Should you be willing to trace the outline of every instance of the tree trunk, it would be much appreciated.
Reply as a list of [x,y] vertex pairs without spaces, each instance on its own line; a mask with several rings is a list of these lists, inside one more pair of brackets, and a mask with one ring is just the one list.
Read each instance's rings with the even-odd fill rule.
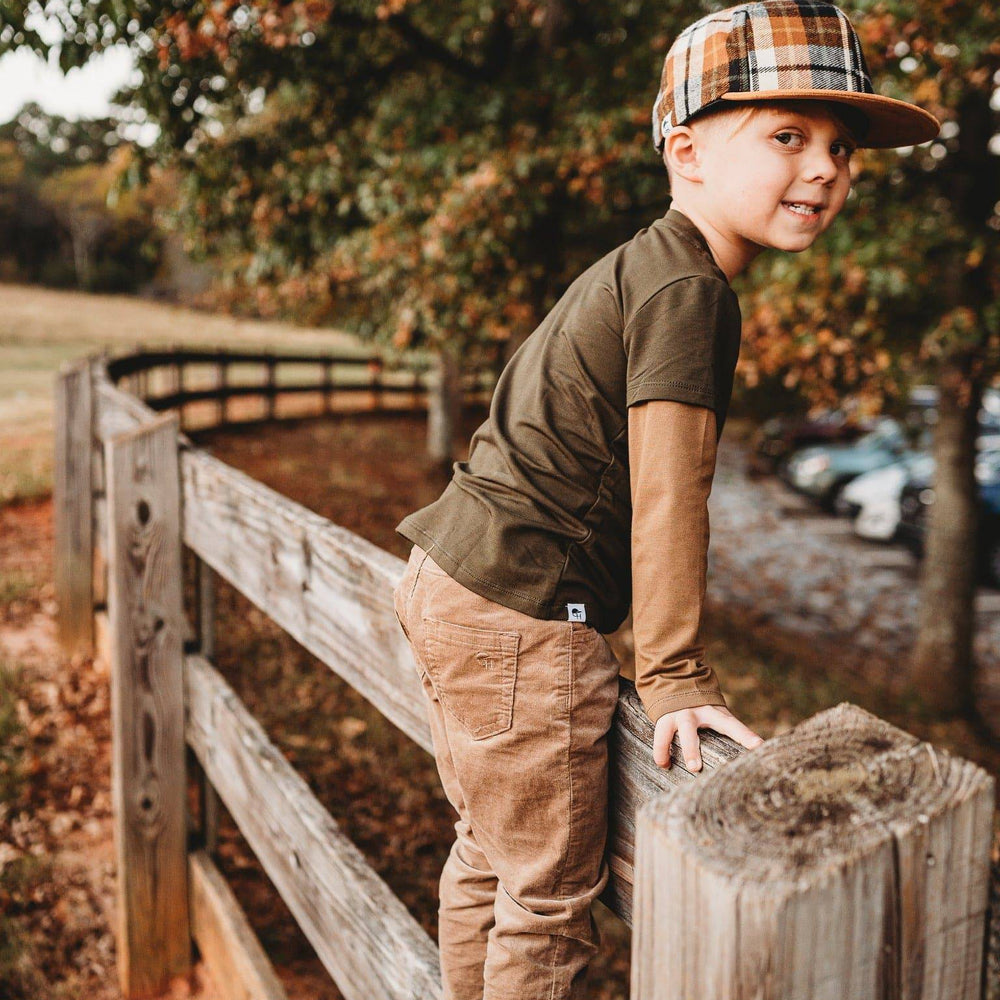
[[91,264],[91,240],[88,227],[80,225],[73,220],[69,226],[74,259],[74,264],[78,289],[85,291],[90,291],[93,284],[93,272]]
[[972,647],[976,582],[976,552],[977,494],[974,471],[978,413],[982,388],[970,374],[970,363],[952,359],[941,366],[939,378],[939,416],[934,435],[934,502],[929,506],[925,550],[920,580],[920,603],[917,635],[909,678],[926,703],[943,712],[968,711],[974,707]]
[[461,390],[459,365],[449,350],[441,349],[437,356],[435,375],[430,387],[428,400],[427,450],[430,458],[446,467],[450,465],[454,457],[454,441],[461,417]]
[[69,206],[65,215],[67,227],[70,233],[78,288],[85,291],[91,291],[95,283],[94,263],[95,253],[101,238],[111,228],[110,220],[99,213],[86,207]]

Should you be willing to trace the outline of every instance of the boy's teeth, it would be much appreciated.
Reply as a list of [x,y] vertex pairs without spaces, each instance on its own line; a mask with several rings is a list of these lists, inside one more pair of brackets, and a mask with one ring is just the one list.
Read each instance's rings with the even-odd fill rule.
[[794,211],[798,212],[801,214],[813,214],[818,210],[814,208],[800,203],[784,203]]

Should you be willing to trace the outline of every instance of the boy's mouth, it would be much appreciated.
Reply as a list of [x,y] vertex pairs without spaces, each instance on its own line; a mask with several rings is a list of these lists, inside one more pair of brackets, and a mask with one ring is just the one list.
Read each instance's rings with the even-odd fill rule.
[[808,217],[819,213],[821,206],[808,203],[783,201],[781,204],[796,214]]

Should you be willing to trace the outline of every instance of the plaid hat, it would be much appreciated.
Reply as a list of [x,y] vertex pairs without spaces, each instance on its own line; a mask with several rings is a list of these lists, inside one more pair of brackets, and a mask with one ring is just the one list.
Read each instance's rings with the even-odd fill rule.
[[934,116],[913,104],[875,94],[857,34],[845,14],[833,4],[806,0],[756,0],[704,16],[680,32],[666,55],[658,93],[651,112],[654,147],[662,154],[665,136],[676,126],[687,122],[697,113],[726,101],[756,101],[768,99],[820,99],[851,105],[863,112],[869,124],[860,145],[885,148],[922,143],[937,136],[940,124]]

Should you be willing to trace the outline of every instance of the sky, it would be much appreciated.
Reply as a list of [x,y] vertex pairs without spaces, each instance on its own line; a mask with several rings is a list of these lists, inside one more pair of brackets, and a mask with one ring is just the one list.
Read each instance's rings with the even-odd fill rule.
[[55,64],[48,65],[38,56],[24,49],[9,52],[0,57],[0,124],[13,118],[26,101],[34,100],[47,111],[71,119],[103,117],[110,112],[109,97],[127,81],[133,70],[133,62],[127,46],[118,46],[90,59],[84,67],[70,70],[64,77]]

